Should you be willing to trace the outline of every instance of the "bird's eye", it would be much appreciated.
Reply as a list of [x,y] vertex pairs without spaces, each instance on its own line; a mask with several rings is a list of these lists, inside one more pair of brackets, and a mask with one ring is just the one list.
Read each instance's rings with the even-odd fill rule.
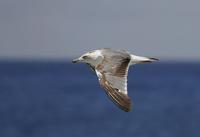
[[87,59],[87,56],[84,56],[81,58],[86,59]]

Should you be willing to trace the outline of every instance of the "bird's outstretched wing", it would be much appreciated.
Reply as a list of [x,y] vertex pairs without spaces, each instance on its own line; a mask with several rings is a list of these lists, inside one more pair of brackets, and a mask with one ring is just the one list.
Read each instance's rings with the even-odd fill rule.
[[96,68],[96,72],[99,78],[100,85],[104,88],[107,94],[110,98],[118,107],[127,112],[130,111],[131,105],[131,101],[127,93],[127,77],[130,60],[130,58],[129,54],[122,52],[116,52],[114,53],[110,52],[106,52],[104,56],[104,58],[101,64],[99,64]]
[[93,72],[95,73],[95,67],[88,63],[86,63],[88,66],[92,71]]

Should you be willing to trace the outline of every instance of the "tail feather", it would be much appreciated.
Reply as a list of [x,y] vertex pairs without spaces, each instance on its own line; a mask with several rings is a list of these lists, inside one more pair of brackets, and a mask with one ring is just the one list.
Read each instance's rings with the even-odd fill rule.
[[131,65],[137,64],[150,63],[156,61],[160,60],[156,58],[143,57],[141,56],[131,55]]
[[159,61],[159,59],[155,58],[148,58],[152,61]]
[[160,60],[156,58],[147,58],[147,60],[139,62],[142,63],[149,63]]

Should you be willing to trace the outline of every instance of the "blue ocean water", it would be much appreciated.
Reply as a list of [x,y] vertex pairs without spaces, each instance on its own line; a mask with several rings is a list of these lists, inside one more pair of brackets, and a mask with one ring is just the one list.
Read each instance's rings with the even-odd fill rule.
[[200,63],[188,63],[170,62],[138,65],[130,68],[128,79],[129,81],[128,87],[129,95],[132,99],[134,104],[131,112],[127,113],[120,110],[108,99],[105,93],[99,86],[97,77],[91,71],[88,67],[83,64],[75,65],[68,62],[0,62],[0,137],[200,137]]

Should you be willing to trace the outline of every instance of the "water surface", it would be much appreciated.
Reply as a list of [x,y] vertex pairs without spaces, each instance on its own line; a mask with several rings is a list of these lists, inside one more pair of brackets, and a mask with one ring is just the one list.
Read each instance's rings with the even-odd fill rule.
[[129,95],[132,99],[134,104],[131,112],[127,113],[120,110],[108,99],[105,93],[99,86],[97,77],[91,71],[88,67],[82,64],[76,65],[65,62],[0,62],[0,137],[200,137],[200,63],[166,63],[159,63],[144,65],[138,65],[130,68],[128,85]]

